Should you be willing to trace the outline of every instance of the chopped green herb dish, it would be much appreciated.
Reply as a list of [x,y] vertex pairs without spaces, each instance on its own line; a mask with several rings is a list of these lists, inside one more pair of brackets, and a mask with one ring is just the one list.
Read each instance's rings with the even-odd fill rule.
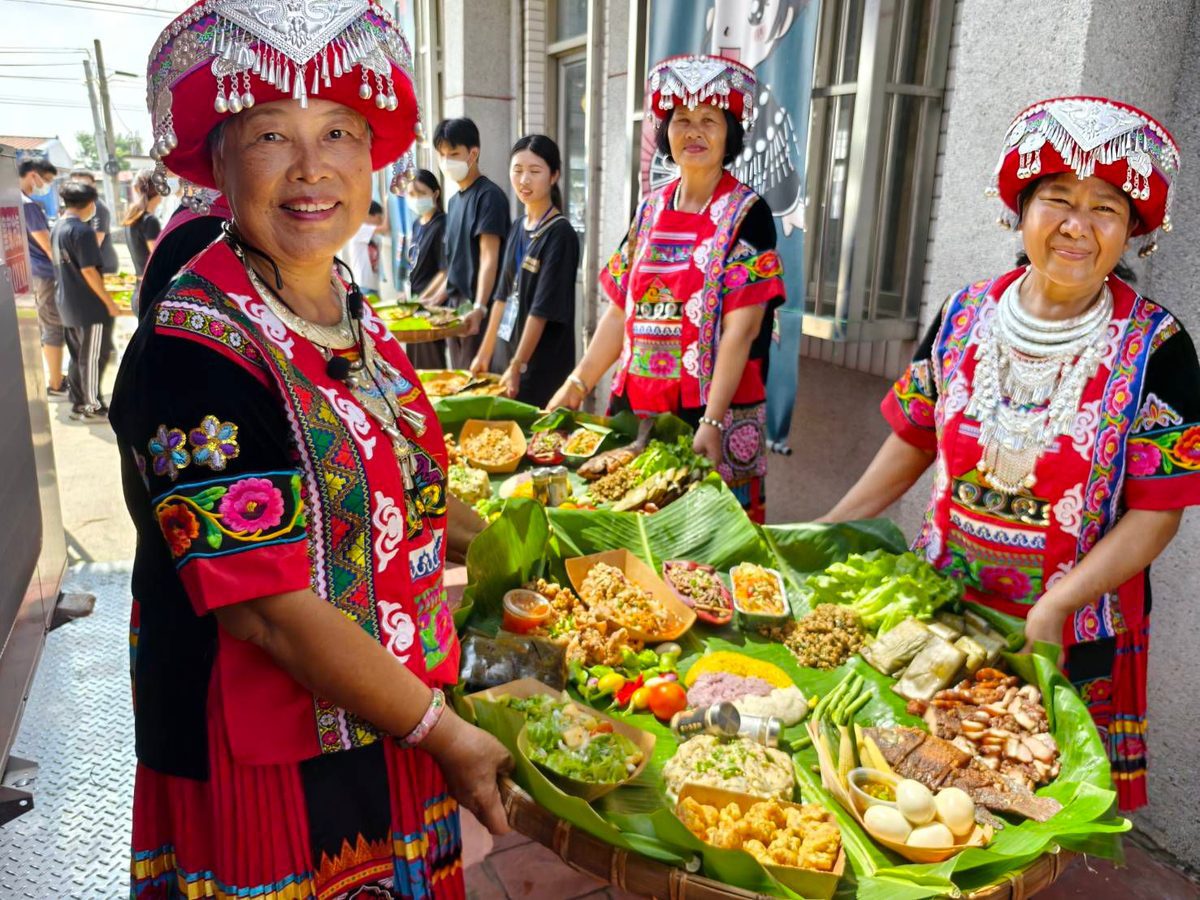
[[525,715],[530,760],[564,777],[587,783],[608,784],[624,781],[632,775],[643,760],[643,753],[628,737],[614,732],[612,723],[573,703],[544,695],[539,695],[526,699],[504,698],[507,706]]

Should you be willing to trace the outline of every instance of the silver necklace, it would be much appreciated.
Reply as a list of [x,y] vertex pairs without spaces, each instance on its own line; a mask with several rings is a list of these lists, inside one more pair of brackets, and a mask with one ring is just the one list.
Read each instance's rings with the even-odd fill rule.
[[289,329],[313,343],[327,363],[337,351],[359,347],[359,359],[351,363],[349,371],[343,381],[361,407],[373,418],[390,441],[401,471],[406,491],[413,491],[415,484],[412,444],[398,427],[401,419],[420,437],[427,427],[424,415],[401,404],[394,405],[388,397],[396,395],[394,386],[402,380],[399,372],[379,355],[372,338],[360,328],[357,339],[345,299],[345,290],[335,279],[332,283],[341,298],[342,319],[337,325],[323,326],[298,317],[258,275],[242,255],[242,261],[253,287],[265,304]]
[[1020,308],[1019,293],[1024,275],[1004,291],[986,337],[976,347],[977,366],[966,415],[979,420],[982,451],[977,468],[988,485],[1013,496],[1034,487],[1036,479],[1033,473],[1038,460],[1060,436],[1070,433],[1086,384],[1095,374],[1104,355],[1113,307],[1112,294],[1106,283],[1096,303],[1081,315],[1065,321],[1045,321]]

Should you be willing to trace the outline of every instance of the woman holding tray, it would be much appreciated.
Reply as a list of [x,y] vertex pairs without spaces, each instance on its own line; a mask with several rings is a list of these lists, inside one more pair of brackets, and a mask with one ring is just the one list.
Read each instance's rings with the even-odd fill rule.
[[1018,115],[1008,132],[996,178],[1005,214],[1020,231],[1026,259],[1016,270],[969,285],[948,299],[908,368],[882,404],[893,431],[862,478],[825,518],[834,521],[875,517],[910,488],[930,465],[934,466],[933,494],[915,547],[943,571],[965,582],[966,598],[1026,620],[1026,639],[1064,644],[1066,672],[1089,706],[1109,754],[1122,810],[1146,804],[1146,682],[1150,596],[1148,567],[1176,534],[1184,507],[1200,502],[1200,369],[1191,339],[1176,317],[1118,276],[1122,254],[1132,238],[1140,238],[1143,255],[1153,250],[1156,233],[1170,230],[1171,185],[1180,165],[1179,149],[1163,126],[1135,107],[1098,98],[1068,97],[1038,103]]
[[367,216],[373,171],[391,163],[412,144],[418,119],[407,43],[381,5],[369,2],[297,5],[278,22],[265,2],[198,3],[163,32],[151,56],[148,79],[157,157],[182,177],[223,193],[233,214],[223,237],[190,261],[142,321],[122,365],[110,414],[122,458],[126,502],[139,534],[132,580],[137,767],[134,793],[131,897],[463,897],[459,803],[497,832],[507,829],[496,781],[509,759],[500,743],[448,710],[443,690],[457,679],[459,648],[442,578],[446,551],[460,554],[482,523],[446,496],[446,455],[439,425],[400,346],[350,284],[335,276],[334,256]]
[[599,279],[610,303],[583,357],[548,406],[578,408],[615,361],[610,412],[631,410],[641,417],[673,412],[697,428],[693,447],[711,459],[754,520],[765,521],[765,381],[774,309],[784,302],[784,286],[772,214],[765,201],[725,170],[742,151],[745,129],[755,105],[755,79],[749,68],[723,57],[699,55],[665,59],[652,69],[648,87],[651,111],[659,119],[658,146],[679,168],[680,177],[643,199],[624,241]]

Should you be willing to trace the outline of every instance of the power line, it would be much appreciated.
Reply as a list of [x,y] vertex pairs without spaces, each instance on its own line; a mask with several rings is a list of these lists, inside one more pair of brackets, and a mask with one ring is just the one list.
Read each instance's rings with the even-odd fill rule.
[[173,18],[179,13],[142,8],[122,3],[110,2],[103,0],[7,0],[7,2],[20,3],[42,7],[61,7],[71,9],[88,9],[107,12],[115,12],[157,18]]

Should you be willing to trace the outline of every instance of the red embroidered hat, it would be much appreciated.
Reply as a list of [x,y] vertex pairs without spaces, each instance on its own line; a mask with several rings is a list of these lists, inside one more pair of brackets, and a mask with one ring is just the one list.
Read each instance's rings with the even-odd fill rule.
[[1134,106],[1103,98],[1075,96],[1042,101],[1023,110],[1010,125],[996,172],[994,190],[1007,208],[1004,224],[1015,224],[1019,212],[1018,199],[1021,192],[1041,177],[1072,171],[1081,179],[1095,175],[1122,189],[1132,200],[1140,221],[1132,234],[1149,236],[1142,251],[1151,252],[1156,230],[1170,232],[1171,185],[1180,167],[1180,152],[1172,136],[1160,123]]
[[719,56],[695,54],[670,57],[659,62],[651,69],[648,80],[648,89],[652,96],[651,109],[656,117],[662,121],[674,106],[684,105],[691,109],[703,104],[712,105],[730,112],[741,121],[744,128],[749,127],[754,109],[755,77],[752,70],[737,61]]
[[354,109],[366,118],[372,130],[371,160],[376,170],[401,157],[419,135],[419,114],[412,81],[412,56],[407,40],[377,0],[201,0],[173,21],[161,35],[151,54],[148,69],[148,102],[155,141],[151,154],[156,160],[156,186],[166,194],[166,168],[202,187],[215,188],[207,137],[216,126],[258,103],[294,99],[304,108],[310,96],[328,99]]

